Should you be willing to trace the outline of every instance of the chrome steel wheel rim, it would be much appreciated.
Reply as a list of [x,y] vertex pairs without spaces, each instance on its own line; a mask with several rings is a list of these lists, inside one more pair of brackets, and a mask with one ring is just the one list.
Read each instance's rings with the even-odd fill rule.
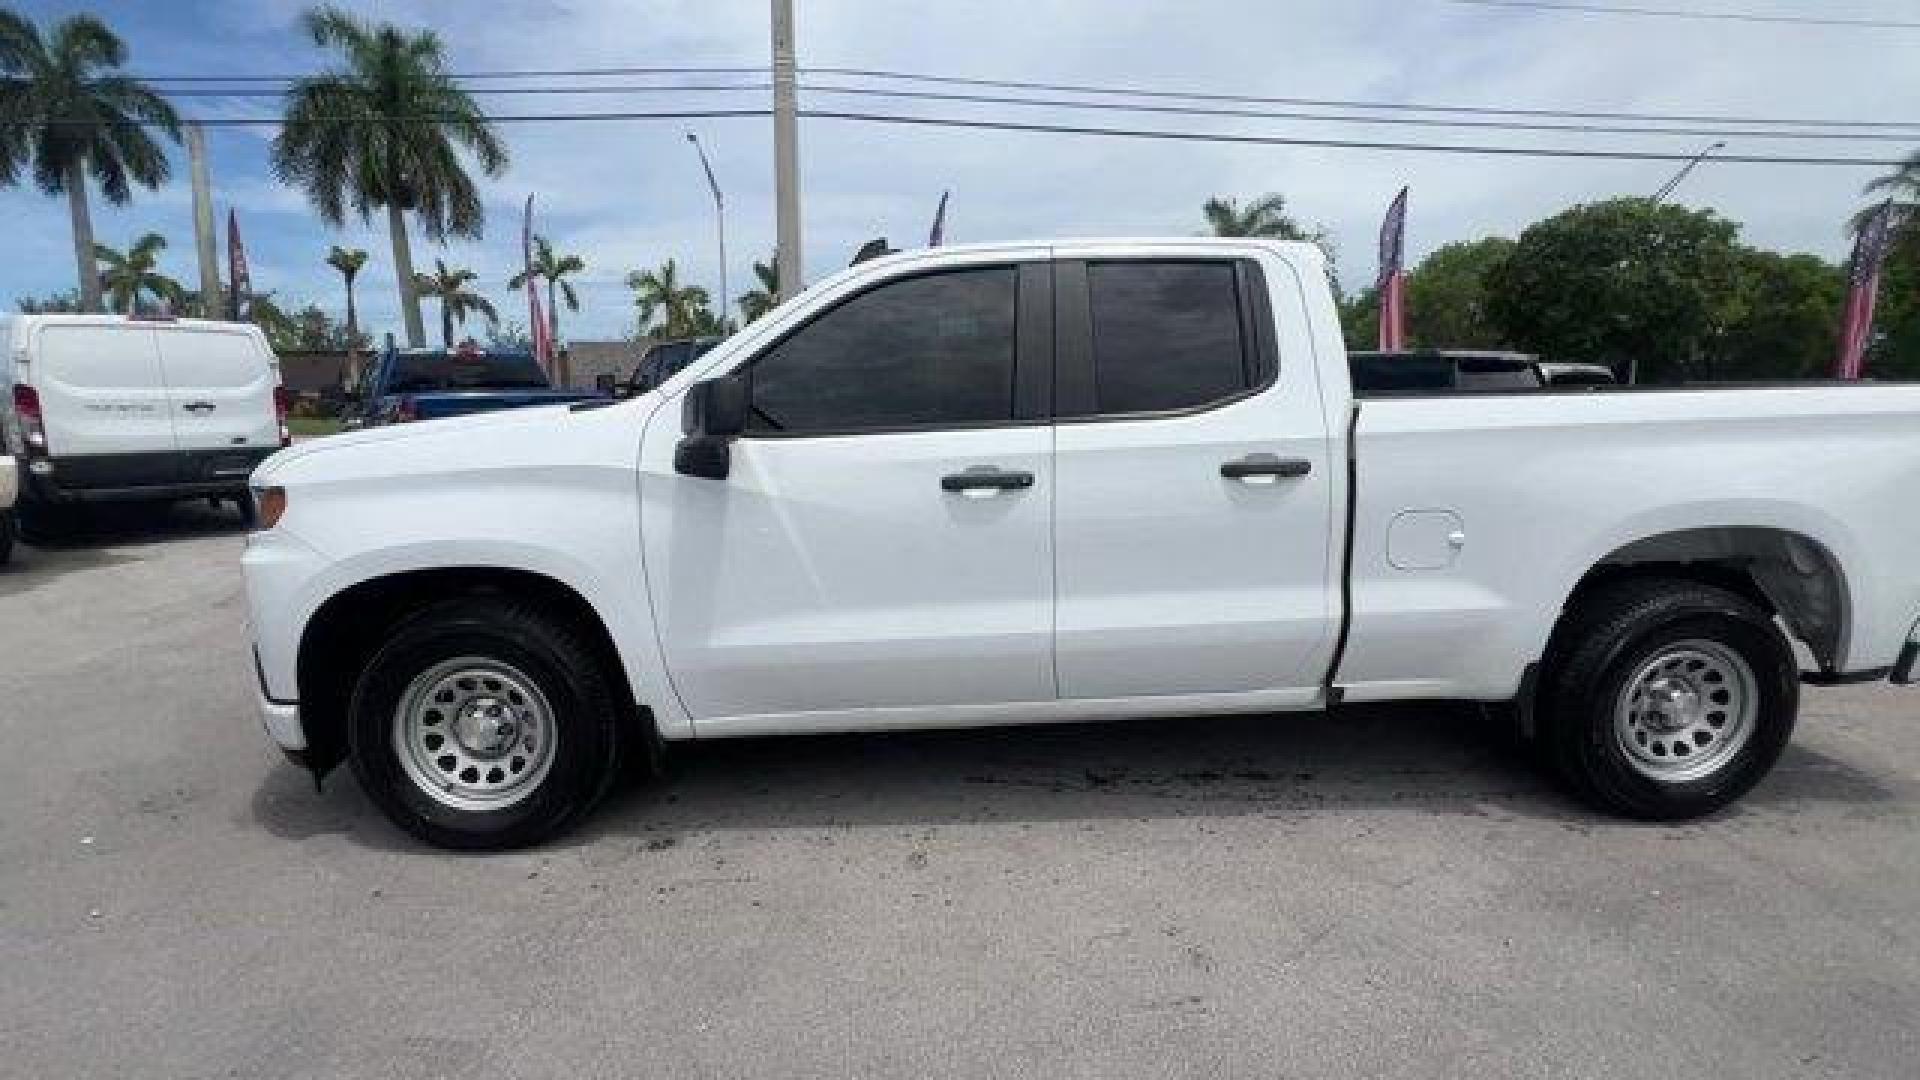
[[425,794],[442,805],[466,811],[497,810],[515,805],[540,785],[554,761],[556,742],[552,709],[534,681],[511,665],[487,657],[460,657],[441,662],[415,676],[401,696],[393,716],[392,745],[409,779]]
[[1663,782],[1674,783],[1702,779],[1722,768],[1740,752],[1753,735],[1759,702],[1758,685],[1750,665],[1734,650],[1714,641],[1690,640],[1669,644],[1642,663],[1625,684],[1613,714],[1616,744],[1637,773]]

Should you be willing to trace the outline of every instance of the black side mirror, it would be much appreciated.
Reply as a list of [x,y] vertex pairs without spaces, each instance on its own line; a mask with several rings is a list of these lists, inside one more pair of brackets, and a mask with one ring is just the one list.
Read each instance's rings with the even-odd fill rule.
[[679,473],[715,479],[726,478],[730,468],[730,443],[745,430],[748,411],[748,391],[745,381],[731,377],[722,377],[702,381],[691,386],[683,400],[682,422],[683,438],[676,447],[675,468]]

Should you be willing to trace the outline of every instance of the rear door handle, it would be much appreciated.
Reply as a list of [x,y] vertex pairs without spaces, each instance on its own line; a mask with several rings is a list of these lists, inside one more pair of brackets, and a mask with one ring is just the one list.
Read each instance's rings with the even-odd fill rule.
[[1220,473],[1223,477],[1251,482],[1271,482],[1276,478],[1295,478],[1309,475],[1311,468],[1311,461],[1300,458],[1282,458],[1269,453],[1253,453],[1241,458],[1224,462],[1220,467]]
[[973,466],[962,472],[944,476],[941,480],[942,491],[955,492],[1014,490],[1032,488],[1035,478],[1031,472],[1002,470],[994,466]]
[[198,412],[206,412],[213,411],[216,407],[212,402],[204,401],[194,401],[185,404],[183,408],[189,411]]

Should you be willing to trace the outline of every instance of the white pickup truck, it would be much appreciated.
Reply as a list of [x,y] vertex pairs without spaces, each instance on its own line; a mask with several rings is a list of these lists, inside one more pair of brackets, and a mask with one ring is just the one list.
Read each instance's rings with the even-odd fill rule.
[[262,711],[270,736],[318,776],[347,758],[370,797],[401,826],[438,845],[497,848],[539,841],[579,819],[607,788],[623,757],[652,758],[673,741],[765,734],[1327,709],[1341,703],[1430,698],[1499,703],[1574,789],[1604,808],[1642,818],[1681,819],[1725,806],[1761,780],[1790,739],[1801,681],[1911,680],[1920,634],[1920,386],[1527,390],[1355,398],[1325,269],[1313,247],[1253,240],[1177,239],[938,249],[873,260],[818,284],[641,397],[393,427],[329,438],[279,452],[253,476],[262,522],[243,556]]

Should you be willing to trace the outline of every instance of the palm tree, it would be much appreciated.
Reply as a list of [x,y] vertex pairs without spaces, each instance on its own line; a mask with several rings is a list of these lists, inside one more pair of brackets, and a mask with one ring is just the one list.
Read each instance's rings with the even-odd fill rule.
[[750,323],[770,312],[777,303],[776,298],[779,294],[779,282],[777,260],[771,256],[766,262],[756,261],[753,265],[753,272],[759,284],[759,288],[747,292],[739,297],[738,302],[745,322]]
[[82,310],[100,311],[101,297],[87,189],[89,173],[109,202],[118,206],[129,202],[132,183],[154,190],[167,181],[171,170],[164,151],[144,126],[155,126],[177,143],[180,139],[179,121],[173,109],[157,94],[136,80],[114,73],[128,59],[124,43],[103,23],[91,15],[76,15],[57,23],[45,39],[33,23],[12,10],[0,9],[0,126],[0,187],[16,184],[24,167],[30,165],[36,185],[47,195],[68,197]]
[[1268,194],[1254,200],[1242,209],[1237,199],[1210,197],[1203,205],[1203,213],[1212,235],[1223,237],[1262,237],[1319,242],[1320,233],[1303,228],[1286,210],[1285,197],[1279,194]]
[[338,69],[297,81],[287,94],[284,124],[270,151],[274,170],[281,180],[303,188],[323,220],[338,226],[349,207],[365,222],[376,206],[386,209],[399,295],[409,343],[419,347],[425,338],[405,216],[411,211],[429,238],[441,242],[449,235],[479,238],[485,217],[480,196],[457,150],[467,150],[487,177],[499,176],[507,166],[508,152],[471,96],[459,87],[445,66],[441,42],[432,31],[409,33],[389,23],[366,23],[334,7],[318,7],[304,14],[304,30],[317,47],[335,50],[342,63]]
[[546,282],[549,338],[557,345],[559,341],[559,318],[556,300],[556,288],[570,310],[579,311],[579,304],[573,285],[564,278],[582,272],[586,269],[584,261],[576,255],[557,256],[548,238],[537,235],[534,239],[534,251],[531,268],[515,275],[509,280],[509,287],[518,290],[526,285],[529,274]]
[[416,274],[413,284],[415,293],[437,300],[440,305],[444,347],[452,349],[455,324],[463,327],[468,314],[476,311],[483,315],[490,326],[498,323],[497,311],[484,296],[467,287],[479,278],[475,272],[462,268],[449,268],[443,260],[435,259],[435,274]]
[[[681,286],[676,261],[670,258],[656,270],[631,272],[626,279],[627,286],[635,292],[642,333],[651,337],[674,338],[694,336],[714,320],[707,308],[709,301],[707,291],[698,286]],[[660,323],[648,326],[657,311],[665,316]]]
[[354,287],[356,277],[365,266],[368,256],[364,249],[346,248],[334,244],[331,248],[325,262],[342,275],[346,297],[346,327],[349,342],[357,345],[359,335]]
[[157,300],[176,308],[184,301],[184,291],[179,282],[157,271],[158,255],[168,246],[165,238],[157,233],[149,232],[140,237],[125,254],[105,245],[95,244],[96,260],[104,265],[98,272],[99,285],[104,289],[111,310],[130,315],[139,312],[141,295],[150,293]]

